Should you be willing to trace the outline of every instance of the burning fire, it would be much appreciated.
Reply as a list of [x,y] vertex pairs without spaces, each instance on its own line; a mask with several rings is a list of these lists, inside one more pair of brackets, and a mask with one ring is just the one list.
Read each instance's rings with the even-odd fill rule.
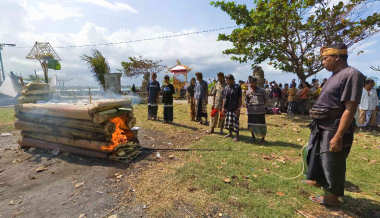
[[117,117],[113,118],[109,121],[115,124],[115,130],[112,135],[112,144],[111,144],[107,146],[102,146],[101,149],[105,151],[113,151],[118,145],[127,143],[129,138],[130,139],[134,137],[134,136],[132,131],[130,131],[126,124],[126,118],[124,117]]

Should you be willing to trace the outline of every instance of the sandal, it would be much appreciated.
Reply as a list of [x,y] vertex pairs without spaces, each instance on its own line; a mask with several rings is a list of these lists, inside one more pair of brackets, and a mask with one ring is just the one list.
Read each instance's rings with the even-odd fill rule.
[[232,137],[232,134],[228,134],[223,137],[226,138]]

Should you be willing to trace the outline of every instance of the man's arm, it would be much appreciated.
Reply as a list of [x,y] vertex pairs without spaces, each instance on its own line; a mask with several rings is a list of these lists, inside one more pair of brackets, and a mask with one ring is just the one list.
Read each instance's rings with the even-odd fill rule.
[[357,109],[358,104],[355,102],[351,101],[347,101],[346,103],[345,101],[345,109],[342,116],[339,124],[338,129],[334,136],[330,141],[330,151],[334,152],[338,152],[342,150],[343,146],[343,137],[346,131],[348,130],[352,123],[355,114]]

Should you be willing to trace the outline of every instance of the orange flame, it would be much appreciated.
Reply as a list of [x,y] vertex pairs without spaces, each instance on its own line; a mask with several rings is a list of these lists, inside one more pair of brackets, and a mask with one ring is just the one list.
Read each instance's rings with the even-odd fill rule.
[[129,130],[129,129],[126,124],[126,118],[124,117],[117,117],[110,119],[111,120],[109,121],[115,124],[115,130],[112,135],[112,140],[111,138],[112,143],[110,145],[106,146],[102,146],[101,149],[105,151],[109,151],[110,152],[114,150],[118,145],[127,143],[129,139],[134,137],[133,132]]

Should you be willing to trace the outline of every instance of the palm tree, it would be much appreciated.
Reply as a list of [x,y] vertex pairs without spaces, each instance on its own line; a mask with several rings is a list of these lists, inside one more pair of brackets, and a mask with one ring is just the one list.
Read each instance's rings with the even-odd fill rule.
[[89,66],[91,70],[95,77],[103,88],[104,90],[105,88],[105,75],[110,73],[110,68],[108,63],[105,58],[99,50],[95,49],[92,52],[92,56],[88,55],[83,55],[81,56],[82,60],[86,62]]

